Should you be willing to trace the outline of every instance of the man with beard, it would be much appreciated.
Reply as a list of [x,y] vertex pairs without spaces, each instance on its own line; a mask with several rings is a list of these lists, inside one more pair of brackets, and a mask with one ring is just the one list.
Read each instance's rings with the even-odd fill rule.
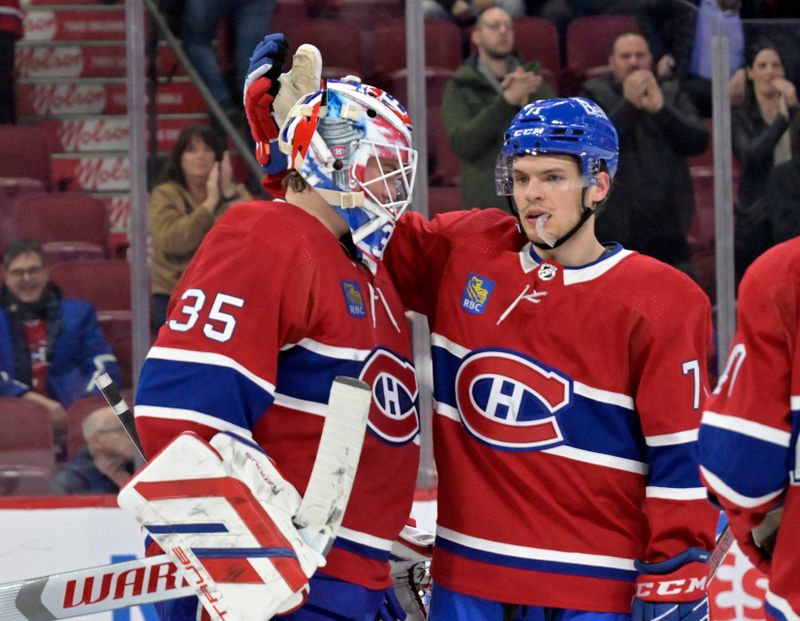
[[66,430],[66,408],[78,398],[95,391],[94,378],[107,371],[115,381],[120,381],[117,363],[108,343],[99,328],[94,308],[84,300],[64,299],[57,285],[49,281],[42,248],[36,241],[20,240],[7,246],[4,257],[4,282],[0,290],[0,396],[16,396],[40,403],[50,412],[57,440]]
[[605,213],[600,214],[597,224],[598,236],[601,241],[618,241],[627,247],[686,270],[689,257],[689,249],[686,237],[694,208],[692,183],[686,158],[704,151],[708,143],[708,131],[688,97],[675,79],[658,81],[652,70],[652,57],[646,40],[638,34],[626,33],[617,37],[612,45],[609,60],[611,73],[586,81],[580,94],[595,101],[602,107],[616,127],[619,135],[620,161],[615,187],[611,193]]
[[462,206],[468,208],[508,207],[494,193],[494,178],[495,162],[503,142],[503,132],[519,110],[529,102],[554,96],[552,90],[537,72],[540,64],[536,61],[525,64],[514,51],[514,33],[512,19],[506,11],[496,6],[482,12],[470,37],[477,50],[457,70],[445,88],[442,104],[442,118],[447,139],[453,151],[461,160],[461,184]]

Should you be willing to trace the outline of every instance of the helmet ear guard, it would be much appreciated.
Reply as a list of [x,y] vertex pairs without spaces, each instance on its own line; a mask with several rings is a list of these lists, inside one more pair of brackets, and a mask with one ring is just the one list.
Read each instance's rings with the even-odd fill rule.
[[280,150],[289,156],[289,166],[299,172],[348,223],[355,243],[359,249],[379,259],[398,219],[410,205],[417,164],[417,154],[411,145],[412,126],[407,112],[392,96],[379,89],[348,78],[344,80],[329,80],[324,88],[303,98],[289,113],[280,134]]

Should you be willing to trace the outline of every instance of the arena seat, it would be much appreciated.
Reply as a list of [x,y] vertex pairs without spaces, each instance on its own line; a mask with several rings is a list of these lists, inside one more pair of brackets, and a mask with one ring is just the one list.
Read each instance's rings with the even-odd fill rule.
[[42,130],[29,126],[7,125],[0,125],[0,174],[4,177],[28,177],[38,180],[49,192],[52,188],[52,174],[51,151],[48,137]]
[[[405,21],[400,19],[382,21],[376,25],[373,32],[374,58],[373,69],[375,81],[386,83],[394,72],[406,68],[406,56]],[[463,58],[461,31],[454,23],[444,20],[426,20],[425,25],[425,66],[455,71],[461,63]],[[385,51],[391,50],[392,54]]]
[[349,74],[360,76],[364,75],[365,67],[362,54],[361,29],[351,22],[337,19],[310,19],[306,20],[286,22],[283,26],[283,31],[290,46],[292,55],[300,44],[305,43],[313,44],[320,50],[323,61],[323,77],[330,78],[340,78]]
[[0,417],[4,425],[3,433],[0,433],[0,495],[30,495],[47,494],[49,490],[49,481],[55,469],[55,450],[52,425],[50,415],[45,407],[40,404],[18,397],[0,397]]
[[15,219],[15,203],[23,197],[45,194],[47,191],[43,183],[39,180],[28,177],[0,177],[0,251],[12,241],[18,238]]

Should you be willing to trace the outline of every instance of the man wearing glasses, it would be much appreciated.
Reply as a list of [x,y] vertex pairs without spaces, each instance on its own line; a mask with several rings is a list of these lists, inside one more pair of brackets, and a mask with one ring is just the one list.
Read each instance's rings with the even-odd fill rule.
[[8,245],[4,255],[4,281],[0,290],[0,396],[20,397],[42,404],[50,413],[57,438],[64,434],[66,423],[66,408],[77,399],[95,391],[94,380],[100,373],[107,372],[119,382],[117,362],[109,345],[98,326],[95,310],[85,300],[65,299],[57,286],[49,281],[42,248],[36,241],[20,240]]

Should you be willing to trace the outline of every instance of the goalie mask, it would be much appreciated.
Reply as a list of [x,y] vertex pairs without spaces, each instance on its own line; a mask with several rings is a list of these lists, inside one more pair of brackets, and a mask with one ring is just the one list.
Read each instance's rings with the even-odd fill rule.
[[280,149],[288,156],[289,168],[299,172],[347,222],[357,248],[379,260],[398,220],[410,204],[417,163],[417,152],[411,148],[412,125],[405,109],[389,94],[375,87],[347,79],[327,81],[326,87],[301,99],[289,113],[280,133]]

